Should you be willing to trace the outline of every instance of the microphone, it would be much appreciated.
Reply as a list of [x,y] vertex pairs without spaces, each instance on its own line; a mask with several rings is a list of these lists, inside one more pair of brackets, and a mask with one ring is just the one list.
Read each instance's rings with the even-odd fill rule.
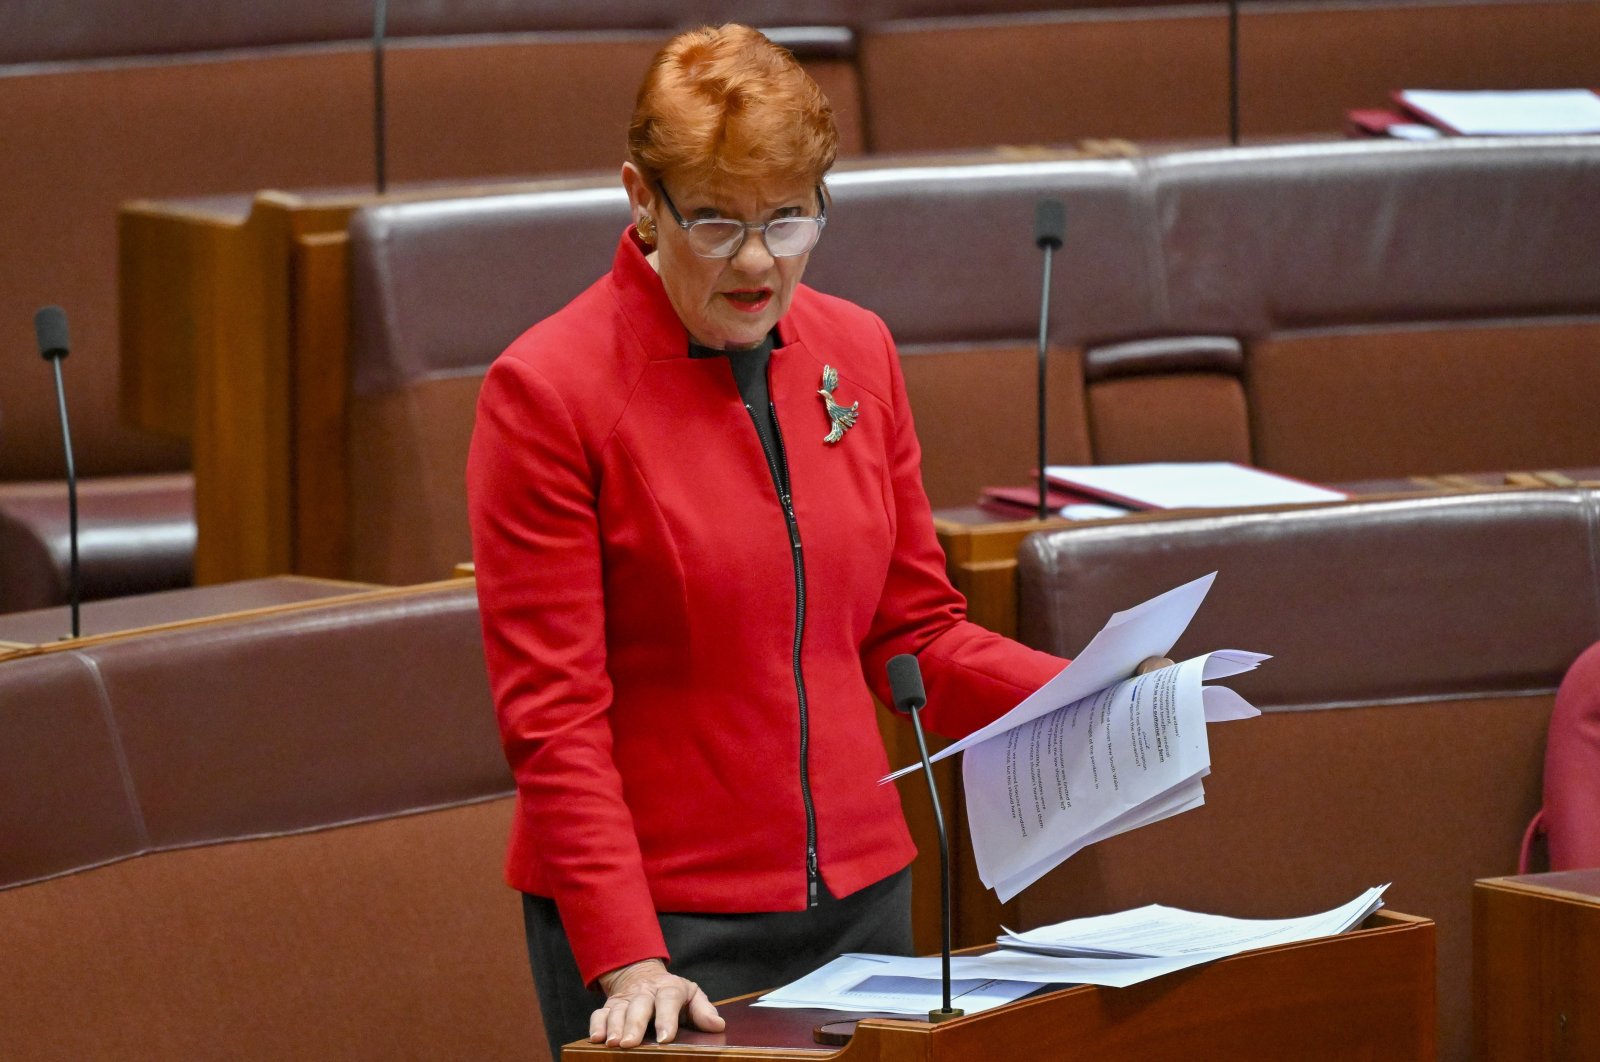
[[79,556],[79,538],[76,470],[70,434],[61,362],[69,354],[70,346],[66,314],[59,306],[49,305],[38,310],[34,318],[36,338],[41,356],[53,364],[56,390],[63,437],[69,497],[70,594],[71,636],[76,639],[80,634],[79,616],[81,592]]
[[384,77],[384,45],[387,16],[387,0],[375,0],[373,43],[374,138],[376,192],[380,195],[386,193],[386,107]]
[[949,861],[947,835],[919,713],[927,702],[918,659],[912,654],[900,654],[888,661],[887,670],[894,707],[911,715],[920,756],[929,789],[939,844],[941,883],[943,1008],[929,1012],[929,1020],[936,1023],[963,1016],[964,1011],[951,1008],[951,909]]
[[1063,202],[1056,199],[1044,199],[1037,204],[1035,222],[1035,243],[1043,252],[1043,283],[1037,357],[1037,377],[1038,519],[1042,521],[1048,517],[1046,468],[1047,464],[1047,418],[1046,414],[1048,333],[1053,255],[1064,243],[1065,213]]

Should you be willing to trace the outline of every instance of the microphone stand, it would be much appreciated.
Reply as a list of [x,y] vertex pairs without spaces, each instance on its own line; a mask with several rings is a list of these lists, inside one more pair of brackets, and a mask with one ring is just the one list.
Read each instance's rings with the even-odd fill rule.
[[65,313],[58,306],[46,306],[35,314],[35,327],[41,355],[53,364],[55,385],[63,437],[68,488],[69,514],[69,581],[71,637],[78,638],[81,632],[80,619],[81,585],[79,550],[79,525],[77,479],[68,418],[62,363],[69,352],[68,331]]
[[70,589],[70,617],[72,638],[78,638],[81,632],[80,619],[81,582],[79,552],[79,524],[77,478],[68,422],[61,358],[55,356],[52,360],[65,449],[65,455],[69,497]]
[[911,707],[910,712],[919,752],[928,786],[939,843],[942,931],[942,1010],[929,1011],[929,1020],[936,1023],[963,1016],[965,1011],[952,1008],[951,992],[952,910],[948,845],[945,826],[920,717],[921,705]]
[[1039,202],[1036,211],[1035,237],[1037,246],[1043,250],[1043,275],[1037,357],[1037,464],[1038,486],[1037,516],[1040,521],[1046,520],[1049,514],[1047,499],[1047,361],[1053,253],[1063,245],[1065,223],[1064,206],[1060,200],[1048,199]]
[[1237,146],[1239,142],[1239,0],[1228,0],[1229,108],[1229,125],[1230,145]]
[[386,193],[386,113],[384,75],[384,43],[386,28],[387,0],[375,0],[373,46],[375,182],[377,194]]
[[964,1010],[952,1008],[951,991],[952,912],[947,835],[919,711],[927,704],[917,658],[911,654],[902,654],[892,658],[887,666],[894,704],[911,716],[924,774],[928,785],[939,843],[941,892],[942,938],[942,1009],[929,1011],[928,1021],[937,1023],[964,1016]]

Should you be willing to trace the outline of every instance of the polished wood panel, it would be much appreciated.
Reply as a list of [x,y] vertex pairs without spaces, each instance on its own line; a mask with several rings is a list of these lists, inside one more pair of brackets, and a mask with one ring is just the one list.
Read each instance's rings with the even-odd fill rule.
[[1600,1058],[1600,873],[1600,868],[1479,880],[1473,889],[1474,1056],[1480,1059],[1578,1060]]
[[1035,532],[1070,527],[1072,522],[1061,519],[1003,520],[976,508],[938,510],[934,515],[936,535],[946,555],[948,573],[954,586],[967,598],[968,618],[979,625],[1010,637],[1016,637],[1018,604],[1017,551],[1024,537]]
[[136,425],[190,439],[196,484],[196,583],[216,583],[293,571],[291,441],[292,377],[289,368],[290,245],[296,199],[276,193],[262,193],[243,216],[219,205],[134,203],[123,207],[119,229],[119,291],[123,330],[124,411]]
[[1057,1062],[1153,1062],[1180,1059],[1201,1062],[1260,1060],[1421,1060],[1434,1058],[1434,926],[1430,920],[1382,910],[1352,933],[1242,954],[1123,989],[1077,986],[1039,994],[1007,1007],[939,1024],[900,1019],[863,1018],[851,1042],[842,1049],[818,1046],[811,1036],[816,1025],[851,1017],[831,1012],[752,1008],[753,995],[719,1007],[729,1026],[723,1034],[683,1032],[678,1043],[623,1052],[583,1042],[566,1046],[561,1057],[574,1060],[633,1056],[665,1060],[741,1059],[812,1060],[829,1056],[845,1062],[1007,1062],[1044,1057]]
[[343,218],[328,218],[336,232],[314,228],[297,236],[293,246],[293,305],[291,347],[294,376],[293,458],[295,570],[303,573],[336,577],[349,571],[347,431],[346,405],[349,389],[349,324],[347,236]]

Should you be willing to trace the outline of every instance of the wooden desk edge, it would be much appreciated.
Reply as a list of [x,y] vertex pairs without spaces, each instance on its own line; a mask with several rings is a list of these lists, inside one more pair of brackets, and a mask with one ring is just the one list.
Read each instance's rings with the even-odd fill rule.
[[1474,882],[1474,888],[1489,891],[1497,891],[1533,897],[1566,900],[1590,906],[1600,905],[1600,898],[1593,894],[1557,888],[1542,884],[1516,880],[1511,876],[1481,879]]
[[[0,642],[0,659],[16,659],[97,646],[120,639],[194,628],[222,622],[233,622],[279,614],[293,613],[363,601],[381,601],[414,593],[459,587],[460,579],[448,579],[434,582],[396,586],[380,586],[354,590],[349,593],[295,602],[288,602],[145,626],[35,645]],[[307,581],[338,583],[343,581],[316,577],[296,576]]]
[[[1317,946],[1331,940],[1426,932],[1431,939],[1435,925],[1432,919],[1383,908],[1373,913],[1358,927],[1347,932],[1242,952],[1202,965],[1213,966],[1258,956]],[[904,1030],[924,1033],[987,1019],[994,1011],[984,1011],[938,1025],[910,1017],[865,1017],[857,1022],[857,1038],[834,1052],[820,1046],[805,1054],[818,1060],[836,1057],[858,1045],[865,1047],[879,1036]],[[647,1057],[658,1053],[742,1059],[793,1059],[798,1051],[795,1047],[770,1047],[751,1045],[674,1044],[641,1046]],[[1090,994],[1104,990],[1097,985],[1074,985],[1018,1000],[999,1010],[1053,1005],[1065,996]],[[570,1048],[572,1057],[611,1057],[616,1050],[581,1040],[563,1046],[563,1058]],[[717,1001],[716,1006],[751,1001],[766,993],[756,992]],[[958,954],[992,950],[988,945],[960,950]],[[851,1021],[850,1012],[837,1012],[837,1021]]]

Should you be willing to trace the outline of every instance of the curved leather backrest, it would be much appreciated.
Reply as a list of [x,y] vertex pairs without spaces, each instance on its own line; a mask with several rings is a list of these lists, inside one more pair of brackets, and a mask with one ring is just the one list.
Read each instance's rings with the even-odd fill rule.
[[1354,142],[1177,153],[1148,159],[1148,179],[1168,284],[1168,329],[1182,333],[1250,335],[1288,328],[1600,312],[1600,210],[1600,143],[1586,136],[1493,141],[1462,139],[1429,144]]
[[0,817],[0,888],[154,850],[327,827],[502,796],[513,788],[501,751],[482,658],[475,589],[457,581],[119,638],[5,662],[0,668],[0,715],[7,736],[0,757],[10,794]]
[[1042,198],[1059,198],[1065,206],[1066,237],[1052,265],[1052,341],[1065,346],[1152,329],[1157,286],[1149,254],[1153,247],[1135,163],[1124,159],[1068,159],[841,171],[828,180],[835,199],[825,236],[807,268],[806,283],[856,302],[882,315],[900,345],[1035,339],[1038,328],[1043,255],[1034,242],[1035,208]]
[[104,691],[92,664],[75,654],[55,653],[5,661],[0,668],[0,775],[5,796],[0,802],[0,888],[114,860],[143,849],[148,844],[140,817],[130,797],[120,746]]
[[[1040,197],[1057,196],[1066,203],[1068,239],[1054,266],[1054,342],[1061,344],[1158,327],[1151,310],[1159,304],[1134,163],[1124,160],[1072,160],[844,171],[828,178],[832,198],[827,233],[808,264],[805,282],[878,311],[902,345],[1030,340],[1037,330],[1041,257],[1033,241],[1033,212]],[[628,216],[625,196],[614,181],[586,187],[365,208],[351,221],[352,391],[365,397],[432,379],[480,372],[523,330],[558,309],[605,272]]]
[[[127,0],[81,0],[67,5],[38,0],[15,0],[0,8],[0,64],[166,54],[364,39],[373,35],[374,0],[293,0],[268,4],[173,0],[157,5],[139,5],[139,18],[129,20]],[[1051,9],[1060,5],[1050,0],[1007,0],[998,4],[972,0],[590,0],[580,3],[541,0],[395,0],[388,5],[388,33],[395,38],[538,32],[660,31],[662,36],[681,28],[734,21],[762,27],[857,26],[894,19],[936,16],[982,16]]]
[[589,188],[390,205],[359,210],[350,222],[351,296],[351,389],[356,396],[369,396],[427,380],[480,372],[524,330],[569,302],[608,269],[619,237],[630,216],[620,183],[610,181]]
[[1235,684],[1262,709],[1300,709],[1460,696],[1485,696],[1552,691],[1577,653],[1600,637],[1600,579],[1595,568],[1600,499],[1590,490],[1568,489],[1442,495],[1201,515],[1174,515],[1114,525],[1090,525],[1029,537],[1019,554],[1022,638],[1031,645],[1068,656],[1078,652],[1111,613],[1207,572],[1219,573],[1207,600],[1172,655],[1176,658],[1231,647],[1275,655],[1273,659]]

